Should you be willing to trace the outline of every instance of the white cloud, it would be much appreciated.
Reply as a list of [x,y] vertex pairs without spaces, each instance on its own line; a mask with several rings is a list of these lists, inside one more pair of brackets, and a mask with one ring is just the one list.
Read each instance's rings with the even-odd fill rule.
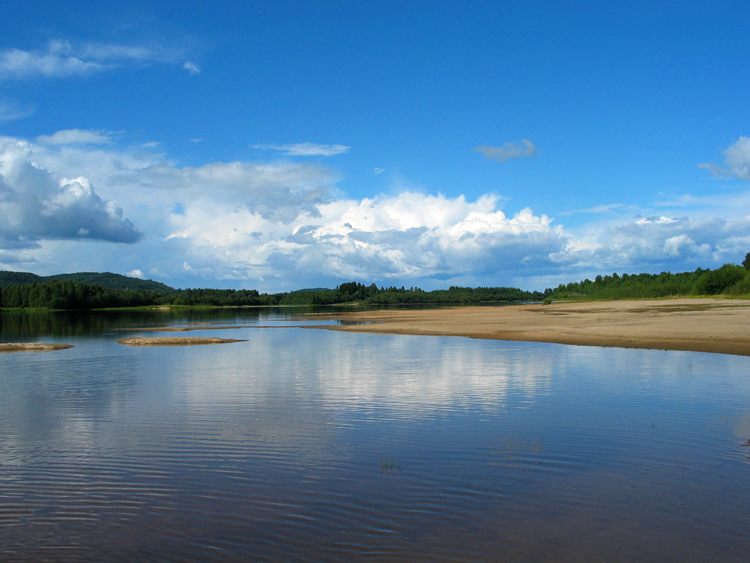
[[195,75],[200,74],[201,70],[198,64],[191,61],[185,61],[182,66],[183,70],[187,71],[191,75]]
[[736,142],[725,150],[724,154],[726,163],[732,174],[738,178],[745,180],[750,180],[750,137],[740,137]]
[[89,42],[90,43],[76,43],[57,39],[49,42],[44,50],[25,50],[14,48],[0,50],[0,77],[20,79],[41,77],[50,78],[88,75],[99,71],[121,67],[126,65],[145,64],[157,62],[174,63],[181,54],[179,50],[160,46],[126,45]]
[[7,49],[0,52],[0,77],[28,78],[37,76],[50,77],[61,77],[75,75],[85,75],[106,67],[103,63],[95,61],[86,61],[74,55],[64,54],[51,46],[47,51],[26,51],[18,49]]
[[127,276],[139,279],[145,279],[145,276],[142,270],[137,268],[130,271],[126,274]]
[[736,260],[750,248],[750,215],[731,219],[720,217],[677,217],[659,216],[640,218],[599,226],[581,237],[571,237],[570,242],[563,252],[552,255],[552,259],[559,264],[579,268],[596,269],[600,271],[648,271],[668,269],[673,271],[718,265]]
[[645,217],[639,218],[635,220],[635,224],[640,225],[667,225],[672,224],[677,222],[677,220],[673,218],[665,216],[661,216],[657,217]]
[[0,123],[3,123],[22,119],[31,115],[34,111],[33,107],[27,105],[23,105],[13,101],[0,99]]
[[124,218],[120,207],[113,201],[106,201],[99,197],[89,180],[84,177],[65,178],[57,176],[33,161],[31,145],[21,142],[9,142],[0,140],[0,246],[7,248],[17,246],[35,247],[39,239],[66,239],[87,238],[120,242],[134,242],[141,237],[132,222]]
[[375,167],[374,169],[373,167],[372,173],[375,175],[380,175],[384,173],[385,171],[385,169],[380,167]]
[[500,162],[504,162],[509,160],[530,157],[536,154],[536,146],[528,139],[523,139],[519,142],[510,142],[506,143],[501,146],[496,146],[482,145],[475,147],[475,150],[490,160],[494,160]]
[[349,152],[350,147],[342,144],[319,144],[304,142],[305,143],[282,144],[257,144],[250,146],[254,149],[277,151],[289,156],[324,156],[326,157],[339,155]]
[[85,144],[95,145],[102,144],[108,144],[112,142],[112,138],[111,133],[105,131],[80,129],[69,129],[58,131],[50,135],[41,135],[36,138],[37,143],[48,145],[62,145]]
[[740,136],[737,141],[723,151],[724,161],[724,166],[720,166],[713,163],[700,163],[698,167],[708,170],[714,175],[719,176],[733,177],[744,180],[750,180],[750,137]]
[[[581,272],[678,270],[712,266],[739,259],[750,247],[750,219],[738,212],[737,199],[711,206],[712,217],[704,217],[706,206],[682,207],[679,216],[667,207],[634,217],[632,208],[606,205],[573,231],[555,223],[551,217],[528,209],[508,213],[505,199],[491,194],[472,199],[453,197],[403,187],[395,193],[355,199],[341,194],[337,172],[316,162],[212,162],[190,167],[179,166],[159,152],[121,144],[41,144],[0,137],[2,183],[0,187],[0,237],[4,263],[31,263],[49,273],[65,269],[158,272],[174,285],[240,285],[274,290],[334,284],[346,279],[429,286],[459,283],[488,285],[525,284],[523,280],[576,279]],[[133,241],[139,236],[131,222],[123,218],[114,200],[122,202],[129,216],[144,234],[134,252],[86,241],[94,239]]]
[[498,198],[489,195],[471,203],[462,196],[456,198],[412,193],[402,193],[396,196],[382,196],[357,200],[340,199],[316,204],[313,212],[302,212],[289,223],[267,218],[251,209],[239,208],[221,210],[219,206],[202,204],[188,207],[186,213],[170,217],[174,229],[169,238],[180,242],[182,248],[192,248],[193,262],[236,271],[239,277],[289,275],[296,277],[313,275],[343,278],[375,279],[379,280],[461,275],[468,268],[476,272],[507,274],[544,259],[551,252],[561,250],[565,242],[561,228],[553,227],[549,218],[524,210],[510,218],[497,208]]

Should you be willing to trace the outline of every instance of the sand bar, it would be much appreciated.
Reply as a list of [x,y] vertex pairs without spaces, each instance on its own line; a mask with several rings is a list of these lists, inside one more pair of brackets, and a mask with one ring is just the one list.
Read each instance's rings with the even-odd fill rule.
[[43,352],[60,350],[73,348],[73,345],[68,344],[50,343],[41,343],[36,342],[32,343],[0,343],[0,353],[11,352],[21,352],[25,351],[38,352]]
[[564,344],[710,352],[750,356],[750,300],[702,299],[667,299],[564,303],[500,306],[453,307],[436,309],[403,309],[307,315],[307,319],[331,319],[369,323],[345,325],[322,325],[315,327],[341,331],[421,335],[463,336],[475,338],[558,343]]
[[243,342],[246,340],[215,338],[189,337],[155,337],[151,338],[141,337],[119,339],[118,343],[130,346],[183,346],[232,343]]

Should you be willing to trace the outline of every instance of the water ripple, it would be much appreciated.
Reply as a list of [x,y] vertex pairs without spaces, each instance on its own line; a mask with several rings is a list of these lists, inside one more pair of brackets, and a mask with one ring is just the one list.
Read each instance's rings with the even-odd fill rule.
[[[250,338],[246,346],[234,348],[139,350],[117,346],[118,333],[82,337],[63,355],[0,357],[0,560],[178,559],[329,560],[489,560],[493,559],[624,560],[742,560],[750,547],[745,533],[750,517],[750,450],[742,445],[750,438],[748,359],[712,355],[476,341],[456,338],[391,336],[258,328],[226,330],[227,337]],[[225,322],[244,324],[241,315]]]

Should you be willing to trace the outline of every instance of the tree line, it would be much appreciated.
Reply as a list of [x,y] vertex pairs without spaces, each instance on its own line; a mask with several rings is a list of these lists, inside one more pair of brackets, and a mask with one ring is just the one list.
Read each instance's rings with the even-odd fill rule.
[[374,284],[367,285],[356,282],[343,283],[334,289],[311,289],[271,294],[260,293],[256,290],[186,289],[153,290],[131,289],[116,289],[75,281],[54,280],[0,287],[0,308],[90,309],[103,308],[172,305],[179,306],[247,306],[270,305],[326,305],[356,302],[369,305],[464,303],[538,301],[544,297],[544,293],[524,291],[516,288],[492,287],[469,288],[453,287],[446,290],[426,291],[416,287],[379,287]]
[[473,304],[507,302],[547,301],[565,299],[611,299],[709,295],[750,295],[750,252],[741,265],[728,264],[713,270],[699,268],[692,272],[649,274],[613,274],[561,285],[541,292],[505,287],[468,287],[452,286],[447,289],[427,291],[417,287],[381,287],[354,282],[344,283],[333,289],[321,288],[279,293],[260,293],[256,290],[186,289],[174,289],[162,284],[148,288],[128,288],[106,287],[69,278],[0,286],[0,308],[91,309],[125,307],[173,305],[192,306],[327,305],[349,303],[378,306],[413,304]]
[[713,270],[699,268],[691,272],[674,273],[664,272],[657,274],[614,274],[561,285],[546,292],[546,299],[613,299],[636,298],[654,298],[672,296],[727,295],[733,296],[750,295],[750,253],[741,266],[728,264]]

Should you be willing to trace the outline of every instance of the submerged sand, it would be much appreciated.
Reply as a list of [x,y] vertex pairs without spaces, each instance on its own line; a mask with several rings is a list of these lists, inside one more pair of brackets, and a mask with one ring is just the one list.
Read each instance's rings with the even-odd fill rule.
[[461,336],[476,338],[557,343],[565,344],[711,352],[750,356],[750,300],[700,299],[671,299],[517,305],[505,306],[470,306],[414,310],[405,309],[311,315],[306,318],[331,319],[367,324],[336,325],[315,327],[341,331],[422,335]]
[[244,342],[245,340],[217,338],[189,337],[155,337],[153,338],[139,337],[119,339],[118,343],[130,346],[185,346],[196,345],[219,344],[233,343],[240,342]]
[[73,345],[68,344],[50,343],[38,343],[0,343],[0,353],[9,352],[21,352],[25,351],[40,352],[54,351],[73,348]]

